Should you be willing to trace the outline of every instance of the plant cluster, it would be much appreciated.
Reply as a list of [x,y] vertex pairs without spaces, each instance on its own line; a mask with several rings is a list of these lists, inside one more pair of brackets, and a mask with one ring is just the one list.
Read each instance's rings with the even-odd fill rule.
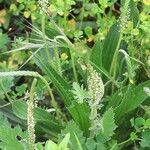
[[150,0],[84,0],[18,0],[10,1],[0,0],[1,7],[0,8],[0,73],[0,149],[5,150],[129,150],[146,150],[150,149],[150,64]]

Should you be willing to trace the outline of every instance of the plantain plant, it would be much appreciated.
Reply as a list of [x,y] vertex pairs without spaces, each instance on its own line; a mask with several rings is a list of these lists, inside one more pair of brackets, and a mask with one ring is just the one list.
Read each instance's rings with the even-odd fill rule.
[[[88,0],[80,1],[69,0],[57,1],[40,0],[36,9],[39,9],[40,20],[32,23],[26,20],[30,30],[29,35],[19,42],[19,46],[15,43],[12,50],[1,53],[0,57],[11,57],[7,59],[8,63],[18,54],[27,56],[22,58],[22,63],[18,62],[18,66],[14,69],[5,66],[4,62],[0,64],[0,105],[0,148],[8,150],[81,150],[103,150],[150,149],[150,110],[149,101],[150,97],[149,62],[149,56],[148,45],[142,46],[147,38],[146,34],[149,18],[149,9],[150,4],[146,1],[121,0],[120,4],[117,0],[92,2]],[[96,21],[92,22],[85,21],[90,14],[91,8],[91,17],[95,16]],[[73,19],[69,21],[69,17],[76,15],[77,22]],[[107,30],[103,27],[110,21]],[[82,4],[81,11],[76,3]],[[141,18],[141,15],[145,15],[145,19]],[[22,2],[19,0],[19,7]],[[95,36],[94,31],[98,33]],[[102,21],[102,25],[98,24]],[[88,27],[84,28],[88,23]],[[72,26],[72,30],[68,27]]]

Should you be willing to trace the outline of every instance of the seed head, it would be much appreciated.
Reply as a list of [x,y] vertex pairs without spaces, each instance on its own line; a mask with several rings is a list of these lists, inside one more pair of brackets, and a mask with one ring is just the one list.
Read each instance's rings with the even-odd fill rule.
[[90,126],[91,136],[94,137],[97,133],[98,135],[98,131],[100,131],[102,127],[100,117],[99,113],[98,115],[98,110],[101,108],[102,104],[101,105],[102,98],[104,94],[104,86],[102,80],[100,76],[96,71],[97,70],[94,70],[92,66],[89,66],[89,70],[90,74],[88,80],[88,88],[89,100],[88,104],[89,102],[90,112],[90,116],[89,118],[91,122],[91,128]]
[[50,10],[49,9],[50,5],[48,0],[38,0],[38,4],[40,11],[41,14],[43,14],[43,13],[47,15],[50,15]]
[[128,20],[130,19],[130,9],[128,9],[125,14],[125,15],[120,16],[117,22],[119,23],[120,31],[120,32],[124,32],[122,31],[126,29],[128,24]]
[[92,104],[97,105],[98,105],[102,98],[104,94],[104,86],[101,78],[99,74],[91,67],[90,70],[90,74],[88,80],[88,88],[89,94],[91,101]]

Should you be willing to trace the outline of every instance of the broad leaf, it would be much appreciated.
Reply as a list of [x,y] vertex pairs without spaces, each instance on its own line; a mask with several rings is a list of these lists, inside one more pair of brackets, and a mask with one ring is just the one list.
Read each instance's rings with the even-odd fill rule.
[[111,137],[114,133],[114,131],[116,128],[117,127],[115,123],[115,118],[114,117],[115,115],[112,108],[109,108],[104,114],[102,118],[102,124],[103,130],[102,128],[102,133],[106,139],[110,139]]
[[146,129],[148,130],[145,130],[142,134],[142,139],[140,143],[141,147],[146,148],[150,148],[150,130]]
[[98,68],[101,68],[102,66],[102,42],[98,40],[95,44],[93,48],[92,47],[92,52],[90,58],[91,62],[95,64]]
[[111,66],[114,55],[116,51],[117,51],[119,47],[118,47],[120,43],[120,37],[121,35],[120,30],[118,24],[114,24],[110,29],[109,33],[108,33],[104,42],[102,53],[102,66],[108,71],[109,71]]
[[139,106],[142,102],[148,98],[148,95],[145,93],[144,88],[145,87],[149,87],[150,85],[150,80],[147,81],[136,86],[132,86],[126,87],[121,90],[118,90],[118,92],[111,96],[111,101],[109,103],[109,107],[113,107],[115,110],[115,117],[117,121],[125,114],[129,112],[130,111],[131,111]]
[[4,94],[11,91],[11,89],[10,89],[13,85],[13,78],[11,77],[7,78],[9,77],[2,78],[4,77],[0,77],[0,98],[3,97]]
[[7,120],[7,119],[1,116],[0,117],[0,148],[8,150],[16,150],[16,149],[20,150],[24,150],[26,149],[25,147],[27,146],[27,142],[25,146],[25,142],[22,141],[28,141],[27,140],[27,132],[23,132],[21,128],[18,126],[17,126],[13,128],[11,128],[11,126]]
[[129,6],[131,11],[130,16],[131,20],[133,23],[133,25],[134,29],[137,25],[139,21],[139,11],[134,1],[132,0],[130,1],[130,5]]

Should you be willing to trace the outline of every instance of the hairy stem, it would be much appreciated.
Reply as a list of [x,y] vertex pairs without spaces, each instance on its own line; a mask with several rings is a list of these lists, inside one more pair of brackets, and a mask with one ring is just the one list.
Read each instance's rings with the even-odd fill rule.
[[34,114],[34,110],[33,112],[34,106],[34,94],[35,88],[37,81],[37,80],[35,77],[32,83],[29,97],[29,101],[27,101],[28,105],[27,112],[27,116],[28,132],[28,136],[29,150],[34,150],[35,148],[35,127]]

